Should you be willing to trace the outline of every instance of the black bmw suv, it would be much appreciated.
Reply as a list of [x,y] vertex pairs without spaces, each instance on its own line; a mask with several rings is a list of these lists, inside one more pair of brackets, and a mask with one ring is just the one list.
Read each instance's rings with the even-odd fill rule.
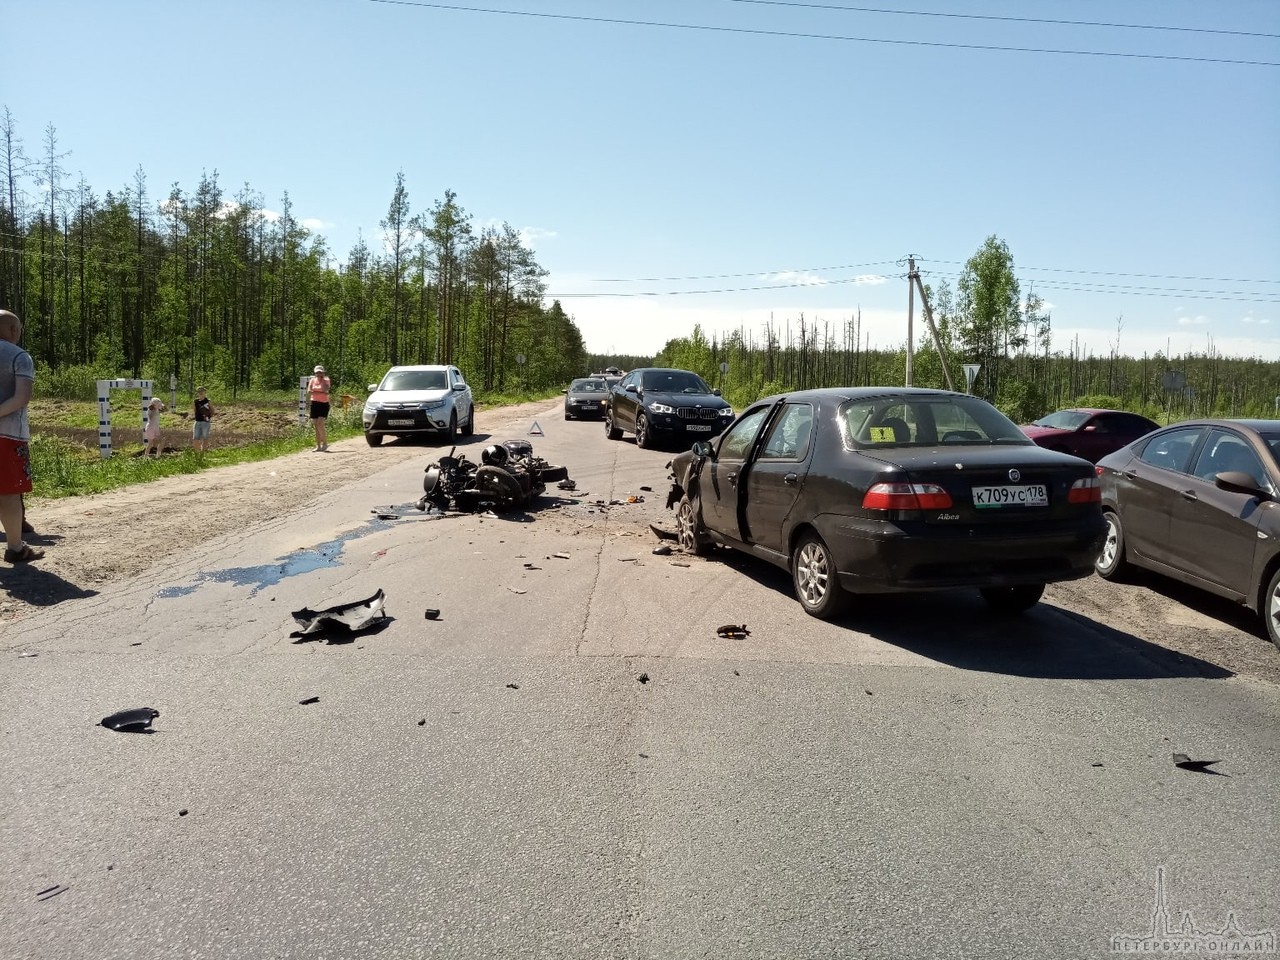
[[605,415],[605,429],[609,440],[621,439],[624,431],[634,432],[638,447],[649,448],[660,442],[687,444],[719,435],[733,420],[734,412],[731,406],[697,374],[689,371],[665,368],[638,368],[631,371],[611,388]]

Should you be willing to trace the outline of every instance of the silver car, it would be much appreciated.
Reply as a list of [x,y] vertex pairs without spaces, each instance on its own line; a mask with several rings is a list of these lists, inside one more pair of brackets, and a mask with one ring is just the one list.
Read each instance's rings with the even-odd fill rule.
[[386,436],[397,437],[433,436],[452,441],[459,435],[470,436],[474,429],[474,406],[472,392],[459,369],[451,365],[392,366],[379,384],[370,384],[362,416],[365,439],[370,446],[378,446]]

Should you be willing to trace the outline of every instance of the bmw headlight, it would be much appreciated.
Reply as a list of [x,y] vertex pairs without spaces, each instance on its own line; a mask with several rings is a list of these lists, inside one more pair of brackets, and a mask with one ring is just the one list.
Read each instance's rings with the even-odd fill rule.
[[734,411],[732,407],[727,407],[720,410],[720,415],[723,417],[734,417]]
[[655,402],[650,405],[651,412],[659,414],[673,414],[675,411],[672,406]]

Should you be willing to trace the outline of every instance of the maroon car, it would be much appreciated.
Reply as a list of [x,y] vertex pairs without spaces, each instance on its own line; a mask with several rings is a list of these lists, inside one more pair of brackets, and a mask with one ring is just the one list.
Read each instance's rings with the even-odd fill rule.
[[1096,468],[1101,482],[1102,505],[1109,532],[1095,566],[1105,579],[1121,579],[1130,566],[1139,566],[1241,603],[1260,615],[1269,638],[1280,647],[1280,456],[1280,420],[1195,420],[1171,425],[1103,459]]
[[1157,423],[1143,416],[1125,411],[1085,408],[1075,408],[1056,411],[1028,425],[1021,426],[1021,430],[1039,446],[1080,457],[1095,463],[1103,457],[1125,446],[1159,427]]

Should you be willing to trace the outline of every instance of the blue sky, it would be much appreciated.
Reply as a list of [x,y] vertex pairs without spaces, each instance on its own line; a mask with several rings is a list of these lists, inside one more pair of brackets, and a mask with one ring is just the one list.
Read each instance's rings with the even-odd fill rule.
[[[927,282],[951,281],[989,234],[1008,243],[1022,284],[1050,304],[1055,348],[1097,354],[1205,351],[1280,361],[1280,2],[1270,0],[831,0],[812,4],[748,0],[457,0],[449,5],[371,0],[117,0],[0,0],[7,54],[0,104],[9,106],[29,154],[39,154],[46,126],[54,125],[73,182],[81,173],[99,194],[122,188],[141,165],[157,201],[175,181],[193,191],[203,171],[215,172],[229,195],[247,182],[277,211],[282,194],[342,261],[360,233],[376,248],[398,170],[403,170],[413,210],[426,210],[450,188],[477,225],[507,222],[523,231],[549,275],[548,290],[578,322],[590,351],[651,354],[699,322],[708,333],[807,319],[837,327],[859,313],[872,346],[895,347],[906,339],[907,289],[899,259],[915,254]],[[1094,21],[1114,26],[1033,23],[1026,20]],[[972,48],[1079,51],[1071,54]]]

